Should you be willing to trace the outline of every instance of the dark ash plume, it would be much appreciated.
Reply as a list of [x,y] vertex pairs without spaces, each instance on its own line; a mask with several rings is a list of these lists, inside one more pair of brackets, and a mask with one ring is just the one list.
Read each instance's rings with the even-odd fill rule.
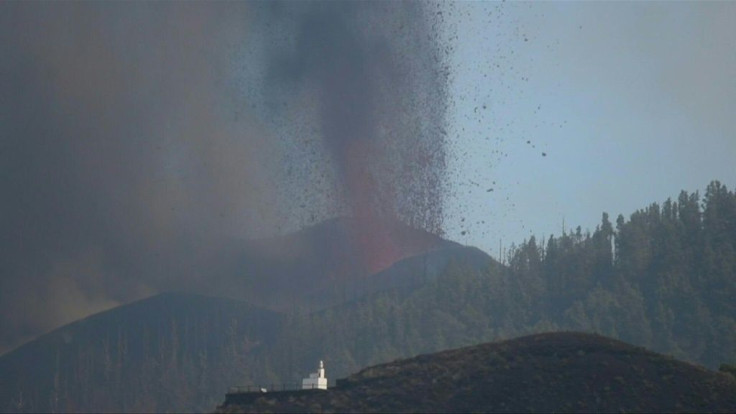
[[363,258],[373,269],[384,267],[398,256],[385,225],[395,219],[440,234],[445,166],[446,49],[441,40],[441,15],[429,3],[405,2],[89,3],[5,3],[0,4],[0,184],[4,199],[0,212],[0,352],[76,318],[160,291],[200,289],[234,241],[282,234],[337,215],[360,216]]
[[[442,14],[423,3],[347,3],[284,5],[269,7],[262,28],[274,40],[262,54],[267,75],[261,94],[266,97],[264,110],[279,113],[276,123],[286,126],[283,133],[288,136],[312,139],[316,133],[322,149],[321,157],[302,167],[320,169],[333,175],[331,205],[337,206],[339,213],[359,218],[363,225],[359,227],[369,267],[377,270],[397,259],[386,222],[397,219],[435,233],[442,232],[442,201],[445,167],[445,124],[447,69],[443,66],[446,50],[440,48],[437,23]],[[289,122],[288,118],[309,120],[307,124]]]

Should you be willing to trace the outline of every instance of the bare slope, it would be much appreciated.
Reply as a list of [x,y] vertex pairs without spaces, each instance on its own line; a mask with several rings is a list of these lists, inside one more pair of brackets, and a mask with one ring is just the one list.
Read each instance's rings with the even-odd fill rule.
[[596,335],[576,333],[548,333],[425,355],[367,368],[341,382],[340,386],[327,391],[282,397],[277,393],[265,394],[250,405],[226,405],[218,410],[225,412],[538,412],[622,412],[732,412],[736,411],[736,380],[731,376],[715,372],[612,339]]
[[77,411],[150,412],[203,410],[215,403],[214,396],[232,383],[247,380],[248,375],[265,379],[270,375],[262,362],[264,352],[281,325],[283,318],[276,313],[257,308],[240,301],[189,294],[168,293],[152,297],[100,313],[60,328],[0,357],[0,412],[40,412]]

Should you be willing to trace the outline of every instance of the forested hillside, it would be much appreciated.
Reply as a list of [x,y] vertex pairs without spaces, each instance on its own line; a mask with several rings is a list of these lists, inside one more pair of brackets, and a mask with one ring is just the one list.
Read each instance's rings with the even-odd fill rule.
[[264,355],[282,321],[281,315],[234,300],[206,297],[198,295],[169,293],[159,295],[97,314],[54,331],[0,358],[0,412],[127,412],[201,411],[215,403],[217,398],[235,379],[255,381],[272,380],[274,376]]
[[[434,263],[431,259],[410,260],[384,277],[383,290],[361,289],[362,296],[345,295],[342,304],[311,312],[297,304],[286,314],[266,311],[239,301],[183,295],[164,296],[120,307],[57,330],[0,358],[0,411],[192,411],[213,409],[231,385],[266,385],[298,382],[321,358],[325,361],[330,382],[366,367],[400,358],[541,332],[569,330],[595,332],[712,368],[736,362],[736,194],[717,182],[712,182],[703,196],[682,192],[677,200],[654,204],[612,224],[606,214],[594,232],[573,231],[538,243],[534,237],[511,250],[503,265],[472,249]],[[435,268],[430,277],[416,277],[428,267]]]
[[669,199],[660,205],[655,203],[632,214],[627,221],[622,215],[617,217],[615,229],[604,212],[601,224],[591,233],[582,234],[579,227],[574,233],[550,238],[542,245],[533,238],[521,244],[509,257],[509,277],[516,279],[524,286],[525,307],[531,314],[529,323],[549,322],[560,328],[594,331],[714,367],[721,361],[736,359],[736,195],[718,181],[709,184],[702,199],[698,193],[681,192],[676,201]]
[[[655,203],[632,214],[628,220],[619,215],[614,228],[604,212],[601,224],[592,233],[580,231],[550,238],[542,245],[533,238],[512,249],[507,258],[507,266],[493,263],[484,271],[472,270],[461,263],[451,264],[442,275],[410,293],[385,292],[315,314],[294,316],[280,343],[284,357],[276,360],[313,360],[323,355],[330,360],[333,372],[343,375],[357,370],[364,366],[404,356],[546,331],[571,330],[596,332],[713,368],[736,360],[736,195],[719,182],[711,182],[701,202],[699,193],[682,192],[677,201],[667,200],[661,206]],[[320,345],[315,348],[290,346],[300,341]]]

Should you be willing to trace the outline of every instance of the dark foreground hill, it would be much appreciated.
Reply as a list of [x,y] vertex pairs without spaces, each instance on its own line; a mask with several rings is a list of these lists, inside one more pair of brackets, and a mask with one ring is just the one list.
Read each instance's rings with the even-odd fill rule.
[[250,404],[225,404],[218,412],[538,412],[736,412],[736,379],[729,375],[708,370],[602,336],[577,333],[547,333],[420,356],[368,368],[340,382],[339,386],[326,391],[285,394],[267,392]]

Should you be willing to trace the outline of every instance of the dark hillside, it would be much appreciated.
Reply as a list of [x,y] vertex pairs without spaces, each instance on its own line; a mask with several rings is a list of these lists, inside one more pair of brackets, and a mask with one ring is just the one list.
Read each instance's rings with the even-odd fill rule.
[[492,343],[426,355],[371,367],[347,378],[337,388],[281,398],[278,393],[267,393],[250,405],[232,405],[219,408],[220,412],[578,412],[736,412],[736,380],[728,375],[711,371],[605,337],[578,333],[551,333],[524,337],[498,343]]
[[485,270],[495,262],[489,255],[474,247],[456,245],[444,242],[442,246],[428,252],[400,260],[381,272],[365,277],[336,282],[330,286],[311,292],[304,296],[304,306],[313,311],[346,303],[361,299],[367,295],[385,291],[399,291],[407,293],[419,288],[444,273],[451,263],[461,263],[469,269],[480,271]]
[[[167,295],[120,307],[58,330],[0,358],[0,409],[29,411],[66,409],[76,411],[191,411],[211,409],[230,386],[293,383],[309,372],[317,360],[325,360],[331,380],[386,361],[541,332],[562,331],[594,332],[715,369],[722,364],[733,365],[736,360],[736,316],[734,312],[736,232],[727,231],[736,221],[736,195],[715,184],[709,186],[702,211],[696,195],[681,194],[676,205],[672,201],[633,214],[628,222],[620,216],[614,229],[606,214],[593,234],[579,230],[538,244],[534,238],[511,250],[504,266],[478,250],[443,241],[427,252],[408,256],[374,275],[346,274],[331,284],[314,270],[334,268],[327,258],[321,265],[284,241],[281,252],[295,255],[283,263],[290,272],[280,273],[278,256],[263,255],[261,269],[249,268],[223,279],[231,297],[240,296],[257,274],[284,284],[271,294],[282,294],[280,305],[290,310],[280,315],[238,301],[189,295]],[[341,237],[331,239],[346,222],[338,220],[304,231],[327,235],[324,247],[313,246],[314,251],[340,244]],[[217,283],[217,274],[205,273],[203,279]],[[299,272],[298,256],[305,258],[303,274]],[[321,282],[309,287],[310,277]],[[266,264],[277,266],[270,273]],[[298,277],[302,284],[288,282]]]
[[[368,364],[416,354],[401,345],[386,352],[375,352],[374,347],[387,339],[379,335],[364,343],[371,348],[355,351],[352,344],[341,342],[353,329],[330,333],[331,341],[325,341],[331,312],[326,319],[323,314],[328,309],[342,309],[352,315],[386,296],[406,296],[434,285],[435,280],[443,275],[450,262],[463,262],[478,270],[493,262],[486,254],[476,249],[436,239],[435,249],[424,254],[404,258],[378,274],[335,282],[335,288],[316,291],[306,307],[304,299],[310,299],[307,288],[297,292],[288,278],[300,278],[308,282],[311,273],[298,273],[298,261],[293,263],[293,271],[281,274],[281,282],[290,289],[278,291],[299,293],[301,299],[289,302],[291,312],[284,314],[263,309],[239,300],[178,293],[163,294],[97,314],[54,331],[0,357],[0,411],[189,411],[206,410],[217,402],[223,390],[233,385],[265,384],[299,381],[318,358],[329,358],[342,368],[333,372],[342,376]],[[356,324],[361,342],[372,333],[372,318]],[[319,233],[345,225],[341,220],[320,227],[304,230]],[[305,269],[309,270],[313,259],[303,258]],[[428,343],[429,350],[437,350],[438,344]],[[278,263],[273,261],[274,275],[278,275]],[[358,322],[348,316],[342,323]],[[435,237],[419,232],[416,237]],[[332,266],[326,257],[323,267]],[[267,266],[261,270],[268,276]],[[236,288],[231,296],[239,296]]]
[[292,311],[294,304],[314,308],[334,305],[336,302],[318,303],[312,299],[325,291],[337,289],[342,292],[351,292],[349,299],[363,294],[361,287],[372,282],[372,276],[388,270],[398,262],[411,257],[463,246],[422,230],[416,229],[399,222],[373,220],[369,222],[361,219],[343,217],[332,219],[304,229],[293,234],[269,239],[252,241],[245,244],[241,251],[226,259],[231,265],[210,278],[210,284],[217,287],[212,294],[243,299],[262,307],[280,311]]
[[58,329],[0,357],[0,411],[52,412],[59,411],[188,411],[206,408],[220,392],[231,384],[248,380],[248,374],[262,379],[272,377],[262,359],[265,343],[271,342],[283,321],[279,315],[238,301],[187,294],[169,294],[159,295],[97,314]]

